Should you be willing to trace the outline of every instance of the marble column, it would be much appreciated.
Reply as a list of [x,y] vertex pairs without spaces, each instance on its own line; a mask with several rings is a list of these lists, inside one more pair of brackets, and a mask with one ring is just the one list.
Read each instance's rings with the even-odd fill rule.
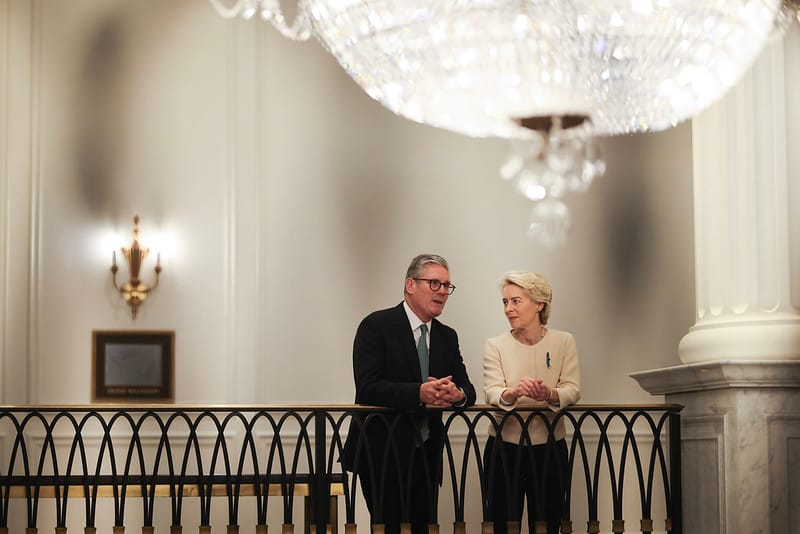
[[800,532],[800,29],[795,23],[784,40],[770,45],[734,90],[693,120],[695,263],[697,321],[681,342],[678,353],[683,365],[631,375],[651,394],[664,395],[666,402],[682,404],[683,521],[686,534],[739,532],[751,534]]

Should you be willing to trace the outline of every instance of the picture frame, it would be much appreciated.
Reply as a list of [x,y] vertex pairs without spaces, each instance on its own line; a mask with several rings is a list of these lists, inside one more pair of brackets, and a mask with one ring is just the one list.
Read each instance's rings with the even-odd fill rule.
[[155,403],[174,402],[175,331],[121,331],[93,330],[92,335],[92,402],[151,402]]

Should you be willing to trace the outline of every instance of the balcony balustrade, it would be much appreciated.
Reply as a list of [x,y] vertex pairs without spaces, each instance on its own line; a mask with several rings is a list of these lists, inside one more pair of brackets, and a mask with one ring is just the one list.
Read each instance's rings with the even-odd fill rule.
[[[123,532],[134,528],[146,534],[162,530],[177,534],[184,528],[203,534],[222,527],[230,534],[241,531],[267,534],[269,524],[279,522],[282,533],[291,534],[299,520],[307,532],[370,532],[357,477],[345,471],[339,461],[349,425],[378,425],[388,438],[384,458],[400,454],[392,437],[404,417],[419,417],[382,408],[349,405],[261,406],[131,405],[78,406],[0,406],[0,534],[21,531],[32,534],[42,529],[62,534],[70,530]],[[512,499],[521,489],[516,480],[520,465],[512,465],[500,450],[487,462],[483,455],[488,429],[508,424],[541,424],[552,430],[558,418],[565,420],[569,472],[557,474],[566,481],[561,532],[681,532],[680,405],[653,405],[577,405],[553,414],[548,409],[505,412],[489,406],[441,410],[446,431],[440,465],[425,466],[426,476],[440,476],[439,496],[434,496],[435,523],[430,531],[492,532],[490,508],[493,490],[488,481],[502,468]],[[377,468],[382,462],[366,453],[370,444],[363,442],[361,460],[370,467],[359,476],[374,476],[379,492],[386,473]],[[543,491],[539,491],[532,506],[544,509]],[[527,531],[525,521],[510,526],[510,531]],[[494,414],[504,414],[499,423]],[[545,528],[537,523],[535,533]]]

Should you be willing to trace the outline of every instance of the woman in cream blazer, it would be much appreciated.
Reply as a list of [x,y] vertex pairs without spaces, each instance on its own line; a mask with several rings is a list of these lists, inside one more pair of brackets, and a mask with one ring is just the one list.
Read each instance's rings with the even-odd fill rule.
[[[495,414],[497,425],[491,425],[484,453],[484,464],[488,477],[490,507],[495,534],[506,534],[507,521],[517,522],[521,520],[524,501],[528,502],[529,532],[535,532],[536,521],[546,521],[548,534],[558,534],[561,519],[568,464],[564,419],[551,423],[559,410],[578,401],[580,397],[580,379],[576,342],[570,333],[545,327],[549,318],[553,291],[546,279],[537,273],[513,271],[505,274],[501,283],[504,311],[511,329],[487,340],[484,358],[484,378],[486,402],[498,406],[507,412],[515,410],[520,418],[500,412]],[[544,408],[550,425],[546,424],[541,415],[526,411],[526,407]],[[512,482],[515,477],[519,479],[519,488],[515,491]],[[549,440],[548,426],[552,427],[552,439]],[[520,472],[514,471],[519,464]],[[538,498],[541,491],[544,499]]]

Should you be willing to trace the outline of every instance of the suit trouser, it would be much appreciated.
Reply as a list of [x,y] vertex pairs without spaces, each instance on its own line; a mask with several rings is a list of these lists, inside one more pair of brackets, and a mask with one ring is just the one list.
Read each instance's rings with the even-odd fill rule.
[[[566,442],[562,439],[550,444],[549,457],[546,444],[529,446],[522,446],[506,442],[489,436],[484,452],[484,467],[488,478],[491,519],[494,523],[494,534],[507,534],[507,521],[521,521],[524,503],[527,501],[529,533],[535,532],[535,521],[540,520],[547,520],[547,534],[555,534],[559,532],[562,516],[566,479],[568,475],[568,456]],[[545,476],[544,491],[544,514],[537,511],[536,498],[541,487],[540,480]],[[509,475],[508,485],[511,489],[510,494],[507,487],[505,470]],[[514,484],[518,479],[519,489],[514,492]],[[503,448],[504,457],[500,450],[493,451],[499,445]],[[515,468],[519,458],[519,470]],[[502,469],[505,461],[506,469]]]
[[[380,470],[376,470],[374,482],[369,472],[359,473],[360,484],[373,523],[384,523],[386,527],[386,534],[399,534],[401,522],[411,521],[413,534],[427,534],[428,530],[427,526],[432,520],[431,510],[436,510],[437,503],[433,500],[437,497],[439,448],[429,440],[414,452],[412,460],[410,495],[407,478],[408,467],[402,472],[402,482],[398,481],[396,472],[386,473],[386,483],[381,482]],[[378,515],[378,504],[382,504],[382,520]],[[422,456],[427,457],[427,470]],[[407,500],[407,507],[401,506]]]

